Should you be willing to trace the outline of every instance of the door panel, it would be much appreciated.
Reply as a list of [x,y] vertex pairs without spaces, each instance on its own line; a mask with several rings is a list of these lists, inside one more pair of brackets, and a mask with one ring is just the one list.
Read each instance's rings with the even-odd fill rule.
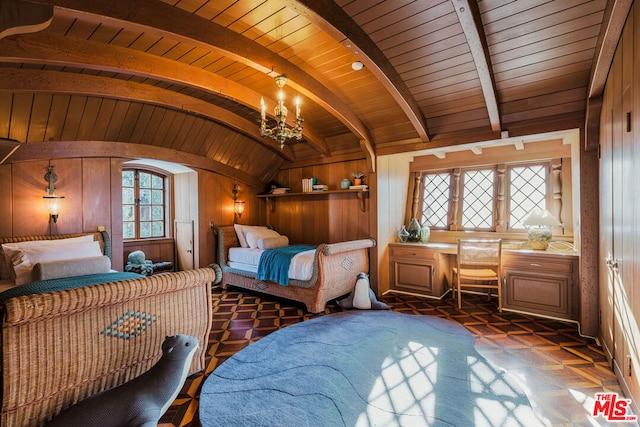
[[194,247],[193,243],[194,239],[194,224],[192,220],[176,220],[174,225],[175,229],[177,271],[180,271],[192,269],[194,268]]

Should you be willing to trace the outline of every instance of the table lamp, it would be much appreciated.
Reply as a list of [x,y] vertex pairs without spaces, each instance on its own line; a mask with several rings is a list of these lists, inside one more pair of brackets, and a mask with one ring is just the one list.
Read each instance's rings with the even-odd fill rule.
[[528,238],[531,248],[537,250],[546,250],[552,237],[552,232],[551,227],[561,225],[560,221],[552,214],[548,211],[543,209],[535,209],[523,220],[523,225],[528,228]]

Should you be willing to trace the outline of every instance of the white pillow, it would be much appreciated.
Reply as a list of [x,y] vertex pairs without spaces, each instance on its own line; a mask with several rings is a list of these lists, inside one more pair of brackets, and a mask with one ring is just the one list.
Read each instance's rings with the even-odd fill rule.
[[247,231],[245,236],[248,247],[253,249],[258,247],[258,240],[263,238],[276,237],[280,236],[280,234],[273,230],[267,229],[262,230],[253,230]]
[[257,244],[258,248],[263,250],[266,249],[281,247],[289,245],[289,240],[287,236],[281,235],[276,237],[259,238]]
[[234,226],[241,248],[248,248],[249,246],[246,239],[246,232],[253,230],[268,230],[267,226],[253,226],[234,224]]
[[94,241],[94,237],[91,233],[87,235],[61,239],[37,240],[1,244],[4,255],[4,260],[0,260],[0,262],[5,262],[5,272],[10,275],[10,278],[13,282],[15,279],[13,271],[13,264],[10,257],[7,253],[7,250],[19,250],[19,249],[37,246],[44,246],[48,245],[52,246],[71,243],[82,242],[89,242]]
[[102,256],[99,242],[95,241],[89,242],[81,242],[58,245],[49,245],[28,247],[17,250],[10,250],[10,255],[15,275],[15,284],[20,285],[33,281],[32,276],[32,271],[35,264],[41,262],[88,258]]

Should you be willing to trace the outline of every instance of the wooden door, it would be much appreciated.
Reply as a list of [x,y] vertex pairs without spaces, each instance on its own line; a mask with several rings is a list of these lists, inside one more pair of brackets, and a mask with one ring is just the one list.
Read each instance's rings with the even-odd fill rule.
[[176,253],[177,271],[189,270],[194,268],[194,225],[192,220],[176,220],[174,225],[175,231]]

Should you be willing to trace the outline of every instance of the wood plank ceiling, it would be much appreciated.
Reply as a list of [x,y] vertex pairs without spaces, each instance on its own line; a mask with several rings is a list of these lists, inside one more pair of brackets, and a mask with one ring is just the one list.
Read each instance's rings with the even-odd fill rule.
[[[511,136],[584,127],[590,87],[615,3],[604,0],[481,0],[386,0],[237,0],[2,0],[0,14],[22,24],[37,11],[52,11],[52,19],[41,28],[24,25],[17,30],[0,32],[0,137],[22,142],[13,156],[32,156],[60,143],[90,151],[93,142],[112,142],[114,153],[133,157],[141,155],[169,160],[179,152],[181,161],[251,182],[267,182],[281,166],[367,157],[372,168],[377,155],[500,138],[505,130]],[[280,149],[276,141],[259,137],[260,98],[264,97],[271,119],[277,91],[273,78],[282,73],[288,77],[285,103],[293,110],[293,96],[300,96],[305,137]],[[365,64],[362,70],[351,69],[355,60]]]

